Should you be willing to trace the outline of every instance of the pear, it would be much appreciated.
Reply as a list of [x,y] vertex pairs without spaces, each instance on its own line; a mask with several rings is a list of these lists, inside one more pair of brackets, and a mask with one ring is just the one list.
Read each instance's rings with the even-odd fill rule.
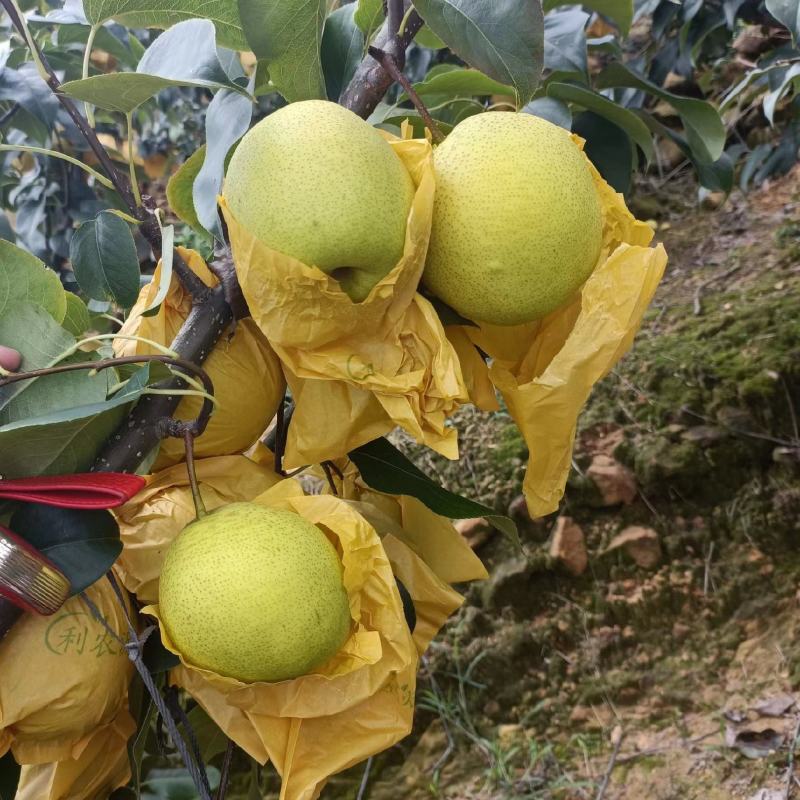
[[493,112],[471,116],[459,124],[433,154],[437,185],[431,239],[422,281],[431,292],[468,319],[500,325],[515,325],[541,318],[567,302],[595,268],[602,244],[602,209],[588,161],[566,131],[545,120],[525,113]]
[[174,539],[166,554],[159,585],[159,614],[170,639],[180,654],[191,664],[245,682],[286,680],[304,675],[331,659],[349,636],[351,620],[348,599],[342,577],[342,565],[336,550],[322,530],[296,513],[245,502],[226,505],[190,524]]
[[322,270],[338,281],[342,289],[357,303],[365,299],[373,287],[397,264],[403,252],[406,224],[415,190],[411,177],[396,153],[378,131],[352,112],[333,102],[312,100],[293,103],[269,115],[246,134],[233,155],[225,178],[224,195],[234,217],[246,230],[269,247]]

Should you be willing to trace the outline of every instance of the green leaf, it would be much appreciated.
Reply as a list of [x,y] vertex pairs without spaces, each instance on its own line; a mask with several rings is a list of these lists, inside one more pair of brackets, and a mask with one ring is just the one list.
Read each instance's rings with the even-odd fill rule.
[[73,98],[87,102],[105,110],[127,114],[168,86],[179,86],[184,84],[155,76],[132,73],[110,73],[68,82],[62,85],[62,91]]
[[726,130],[718,112],[711,104],[699,99],[682,97],[665,90],[632,71],[620,62],[613,62],[606,67],[597,78],[596,85],[598,89],[617,87],[635,88],[662,99],[673,107],[681,118],[686,132],[687,140],[698,160],[707,163],[715,162],[722,154],[726,138]]
[[[402,123],[407,120],[412,127],[413,133],[415,138],[424,138],[427,127],[424,121],[417,111],[412,109],[400,109],[401,113],[389,116],[372,124],[399,135]],[[441,132],[446,135],[452,130],[453,126],[440,120],[437,120],[437,125]]]
[[544,38],[544,66],[547,70],[565,74],[576,73],[582,77],[588,72],[587,55],[586,25],[590,15],[577,8],[569,7],[552,12],[545,17]]
[[97,300],[110,300],[124,308],[130,308],[136,301],[139,291],[140,266],[135,244],[129,225],[113,213],[101,211],[96,218],[80,225],[73,235],[70,244],[70,258],[76,278],[83,292],[91,298]]
[[89,328],[91,323],[88,308],[78,295],[71,292],[65,292],[66,302],[66,313],[61,326],[75,337],[81,337]]
[[563,101],[570,102],[604,117],[625,131],[630,137],[643,151],[648,161],[652,160],[654,156],[652,137],[647,127],[636,114],[592,90],[572,84],[554,82],[547,85],[547,95]]
[[327,96],[331,101],[337,101],[343,89],[347,86],[363,56],[365,41],[364,35],[354,21],[356,5],[350,4],[333,11],[325,21],[321,49],[322,68],[325,77]]
[[122,550],[118,524],[112,514],[106,510],[68,509],[33,503],[24,503],[12,516],[10,528],[47,556],[70,580],[73,595],[84,590],[94,583],[108,571]]
[[423,25],[414,38],[414,42],[419,46],[435,50],[445,49],[446,45],[428,26]]
[[[195,800],[197,794],[193,780],[187,770],[182,768],[171,768],[167,769],[153,769],[149,771],[143,785],[160,800]],[[213,767],[206,767],[210,786],[213,792],[219,786],[220,778],[220,771]]]
[[205,156],[206,145],[204,144],[188,158],[169,179],[166,191],[168,203],[172,211],[183,221],[199,232],[208,233],[199,222],[192,197],[193,184],[202,167]]
[[[597,12],[615,22],[623,34],[627,34],[632,23],[634,11],[634,0],[589,0],[580,4],[585,8]],[[544,0],[543,5],[545,13],[563,4],[563,0]]]
[[543,118],[567,130],[571,130],[572,122],[572,114],[568,105],[560,100],[549,97],[542,97],[534,100],[524,106],[521,111],[527,113]]
[[[9,65],[5,65],[0,71],[0,100],[8,100],[18,103],[28,117],[33,134],[38,142],[45,144],[51,135],[60,104],[57,98],[50,88],[40,77],[33,62],[28,61],[15,70]],[[20,112],[13,119],[18,119]]]
[[580,114],[574,120],[573,131],[586,140],[585,153],[603,177],[617,192],[626,193],[630,189],[633,170],[636,164],[634,151],[631,141],[623,130],[605,118],[592,112],[587,111]]
[[0,800],[11,800],[15,797],[21,769],[20,765],[18,765],[10,751],[0,758]]
[[478,327],[476,322],[464,317],[437,297],[425,295],[426,299],[430,302],[437,314],[443,326],[454,325],[474,327]]
[[162,227],[162,251],[160,277],[156,295],[142,312],[142,317],[151,317],[157,315],[169,290],[172,280],[174,257],[174,226],[170,225]]
[[467,96],[508,95],[514,95],[514,88],[496,81],[476,69],[467,69],[457,68],[427,76],[423,81],[414,85],[415,89],[420,96],[437,95],[445,95],[449,97]]
[[220,44],[234,49],[243,50],[247,48],[238,11],[236,0],[204,0],[203,4],[195,0],[84,0],[83,5],[87,19],[94,25],[113,19],[121,24],[131,28],[153,27],[158,28],[168,28],[182,21],[197,18],[205,18],[214,23],[217,38]]
[[217,210],[217,197],[222,191],[224,171],[227,160],[234,146],[248,130],[254,106],[247,98],[228,90],[221,90],[216,94],[207,108],[205,121],[206,147],[204,161],[193,183],[193,202],[197,217],[201,226],[215,235],[219,240],[223,239],[222,229]]
[[787,28],[791,32],[792,38],[795,43],[800,41],[800,0],[766,0],[766,6],[771,15]]
[[766,94],[763,100],[763,108],[764,114],[771,125],[774,125],[774,116],[777,104],[784,95],[792,88],[796,91],[799,77],[800,79],[800,63],[795,63],[787,68],[781,77],[780,82],[773,90]]
[[146,641],[143,650],[143,659],[149,671],[154,674],[166,672],[176,666],[180,663],[179,657],[165,648],[161,640],[160,633],[160,629],[157,625],[155,629],[151,632]]
[[0,317],[14,305],[20,302],[29,302],[42,308],[59,324],[63,322],[67,311],[67,302],[66,293],[56,272],[50,269],[35,256],[5,240],[0,239]]
[[290,102],[307,99],[322,99],[326,97],[324,76],[322,72],[320,51],[323,28],[327,9],[326,0],[242,0],[238,0],[239,11],[248,43],[258,59],[267,62],[271,81],[281,95]]
[[[95,375],[89,376],[89,369],[43,376],[22,382],[23,388],[13,399],[0,410],[0,425],[6,425],[17,421],[45,415],[63,408],[102,402],[106,399],[111,384],[117,375],[112,368]],[[76,362],[97,360],[96,355],[89,356],[85,353],[79,353],[61,362],[67,364]]]
[[365,483],[377,491],[398,495],[402,494],[416,497],[435,513],[454,519],[485,517],[489,523],[508,536],[516,545],[520,546],[517,528],[514,522],[506,516],[500,515],[492,508],[460,496],[443,488],[429,478],[384,437],[372,441],[350,452],[349,456],[358,468]]
[[63,474],[85,471],[90,468],[98,452],[122,421],[133,398],[124,396],[96,404],[64,409],[45,416],[20,421],[0,427],[0,475],[7,478],[24,477],[46,474]]
[[544,21],[540,4],[529,0],[494,0],[490,3],[483,0],[415,0],[415,7],[431,30],[468,64],[503,84],[512,85],[516,91],[518,105],[523,105],[531,99],[540,81],[544,55]]
[[698,174],[701,185],[712,191],[722,191],[728,194],[733,189],[734,173],[733,162],[724,152],[715,162],[710,163],[699,160],[686,139],[657,120],[651,115],[641,110],[638,115],[652,131],[656,134],[672,140],[692,163]]
[[215,756],[225,752],[229,739],[209,716],[202,707],[197,705],[187,715],[191,728],[195,734],[202,758],[207,763]]
[[355,23],[363,33],[366,41],[370,41],[374,33],[379,29],[382,24],[384,19],[383,4],[383,0],[357,0],[354,16]]
[[732,86],[722,99],[720,103],[720,111],[723,112],[727,110],[738,96],[747,88],[755,82],[762,83],[764,82],[759,80],[773,71],[786,68],[779,63],[768,65],[762,68],[757,68],[748,70],[743,79]]
[[[149,695],[145,695],[143,684],[140,678],[131,685],[131,710],[134,711],[133,690],[138,689],[137,694],[141,696],[140,712],[137,716],[137,730],[135,735],[128,740],[127,746],[129,761],[131,769],[131,781],[134,792],[134,797],[138,799],[141,795],[141,766],[145,753],[146,744],[152,721],[156,718],[157,710],[155,705]],[[155,630],[150,637],[151,638],[156,634]]]
[[122,72],[98,75],[65,83],[61,86],[64,93],[104,109],[127,114],[165,88],[172,86],[194,86],[212,89],[229,88],[245,91],[229,78],[219,58],[214,35],[214,26],[209,21],[200,19],[180,22],[157,38],[144,54],[135,73]]
[[[21,369],[27,371],[43,368],[75,344],[75,339],[65,330],[40,306],[25,302],[6,309],[0,317],[0,342],[19,351],[22,357]],[[23,392],[32,381],[19,381],[0,388],[0,412],[15,398]]]

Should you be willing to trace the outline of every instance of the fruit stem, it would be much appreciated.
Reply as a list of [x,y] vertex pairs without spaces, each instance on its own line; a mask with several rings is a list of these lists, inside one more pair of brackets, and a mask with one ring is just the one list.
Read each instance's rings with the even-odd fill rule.
[[196,516],[198,520],[207,514],[200,492],[196,474],[194,459],[194,443],[195,433],[190,429],[184,430],[184,439],[186,455],[186,464],[194,506],[195,506]]
[[342,473],[334,463],[330,461],[322,461],[321,466],[325,474],[330,488],[333,495],[338,496],[339,494],[334,478],[333,473],[335,471],[340,479],[344,476]]
[[426,127],[430,130],[433,141],[438,144],[444,141],[445,137],[409,80],[402,71],[395,58],[391,53],[370,45],[368,52],[389,74],[393,80],[400,84],[425,123]]
[[234,750],[234,744],[233,740],[229,739],[224,756],[221,772],[220,781],[215,800],[224,800],[226,795],[230,770],[231,763]]

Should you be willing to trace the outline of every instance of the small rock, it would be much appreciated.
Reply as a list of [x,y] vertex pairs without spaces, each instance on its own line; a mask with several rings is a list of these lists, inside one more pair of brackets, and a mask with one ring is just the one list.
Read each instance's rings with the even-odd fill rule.
[[476,549],[483,545],[493,534],[495,529],[491,526],[485,518],[470,518],[456,521],[454,525],[456,529],[466,540],[469,545],[472,549]]
[[510,748],[512,744],[522,736],[523,732],[522,726],[518,724],[503,724],[498,726],[497,731],[497,739],[499,744],[506,749]]
[[583,573],[588,565],[588,558],[583,531],[570,517],[562,516],[557,519],[550,546],[550,555],[562,562],[566,569],[572,574],[577,576]]
[[701,207],[705,210],[717,210],[724,204],[728,196],[725,192],[708,192],[703,198],[701,202]]
[[684,639],[688,636],[691,631],[691,627],[685,623],[679,622],[675,622],[672,629],[672,636],[675,640],[680,641]]
[[632,503],[637,494],[637,487],[634,475],[630,470],[609,456],[599,454],[594,457],[586,473],[596,486],[600,493],[605,506],[612,506]]
[[593,713],[590,707],[580,705],[576,705],[572,710],[569,718],[570,722],[577,723],[586,722],[593,717]]
[[625,552],[638,566],[649,569],[655,567],[661,559],[661,548],[658,535],[655,530],[639,526],[629,526],[615,536],[610,543],[606,551],[609,552],[622,547]]
[[485,705],[483,709],[483,713],[488,717],[493,717],[497,715],[501,711],[501,707],[499,703],[495,700],[489,700]]
[[778,717],[782,716],[795,705],[796,701],[794,696],[786,693],[782,693],[777,695],[763,699],[752,708],[763,716]]

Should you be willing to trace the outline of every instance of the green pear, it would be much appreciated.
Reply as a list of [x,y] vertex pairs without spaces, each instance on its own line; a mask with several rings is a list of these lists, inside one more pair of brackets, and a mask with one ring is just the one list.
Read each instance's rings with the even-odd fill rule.
[[502,325],[514,325],[541,318],[569,300],[596,266],[602,239],[602,207],[587,160],[566,131],[542,119],[525,113],[491,112],[472,116],[460,123],[434,153],[437,186],[431,238],[423,280],[429,290],[467,319]]
[[296,513],[241,501],[219,508],[187,526],[170,545],[165,558],[159,584],[159,614],[171,641],[190,664],[246,682],[285,680],[304,675],[331,659],[349,636],[351,619],[347,594],[343,584],[341,562],[336,550],[322,530]]
[[273,249],[315,266],[335,279],[354,302],[365,300],[372,288],[398,263],[403,251],[407,218],[415,191],[411,177],[398,156],[379,132],[352,112],[333,102],[312,100],[289,104],[263,119],[245,135],[231,159],[224,185],[224,195],[236,220],[255,237]]

